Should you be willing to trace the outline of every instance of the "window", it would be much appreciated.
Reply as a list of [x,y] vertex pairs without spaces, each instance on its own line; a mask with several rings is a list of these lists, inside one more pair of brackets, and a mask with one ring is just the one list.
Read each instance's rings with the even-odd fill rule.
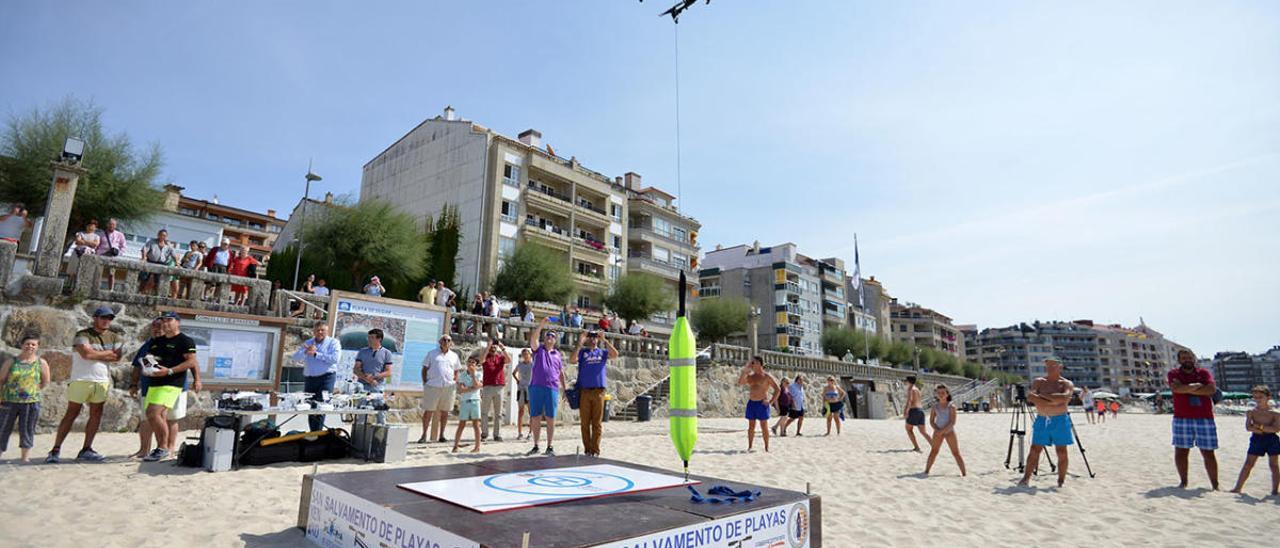
[[185,208],[180,208],[180,213],[184,215],[191,216],[198,216],[197,212],[192,208],[187,208],[183,207]]
[[721,290],[719,277],[714,279],[700,281],[699,296],[702,297],[716,297],[720,296],[720,290]]
[[666,263],[670,261],[670,256],[668,250],[660,247],[653,247],[653,259],[659,262]]
[[616,219],[621,220],[622,216],[622,206],[615,204],[610,204],[610,215]]
[[621,237],[616,235],[612,235],[612,247],[615,249],[620,249],[621,245]]
[[676,226],[672,226],[671,231],[671,237],[676,240],[682,242],[688,242],[688,231],[684,228]]
[[670,236],[671,228],[670,223],[664,219],[658,217],[654,217],[652,223],[652,230],[656,233],[665,236]]
[[268,231],[272,233],[280,233],[281,231],[281,227],[276,225],[271,225],[268,227]]
[[218,221],[222,219],[216,214],[212,213],[208,213],[207,216],[208,219],[214,221]]
[[502,220],[512,223],[518,223],[518,207],[516,203],[505,200],[502,200],[501,211]]
[[263,230],[264,226],[262,224],[255,222],[249,222],[248,224],[249,228],[257,230]]
[[689,263],[688,256],[680,253],[672,252],[671,256],[671,260],[672,264],[682,269],[688,269]]
[[499,236],[498,254],[500,258],[505,258],[510,256],[514,253],[515,243],[515,239]]
[[576,300],[577,306],[581,308],[592,308],[591,300],[590,296],[584,295],[579,295]]
[[516,187],[519,187],[520,175],[520,167],[509,163],[504,165],[504,177],[503,182],[508,185]]
[[611,265],[609,268],[609,279],[614,280],[618,279],[620,276],[620,267],[616,265]]

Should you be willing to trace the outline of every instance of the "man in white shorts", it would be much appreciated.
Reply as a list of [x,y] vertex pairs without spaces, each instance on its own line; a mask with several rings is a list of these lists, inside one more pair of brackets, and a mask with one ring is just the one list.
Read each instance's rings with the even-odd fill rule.
[[432,439],[442,442],[446,442],[444,435],[448,415],[454,407],[457,373],[461,367],[460,357],[451,348],[453,339],[446,333],[439,340],[439,346],[427,354],[423,361],[421,375],[424,383],[422,407],[422,416],[423,434],[417,443],[425,443]]

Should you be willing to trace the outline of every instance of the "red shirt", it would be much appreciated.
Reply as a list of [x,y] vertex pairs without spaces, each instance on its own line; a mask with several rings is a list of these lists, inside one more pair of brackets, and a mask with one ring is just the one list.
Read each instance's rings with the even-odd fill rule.
[[603,331],[607,331],[610,325],[610,321],[607,318],[603,317],[598,321],[598,328]]
[[483,362],[482,370],[483,386],[505,386],[506,379],[505,368],[507,357],[502,352],[488,355]]
[[[1213,401],[1211,396],[1201,396],[1174,392],[1172,396],[1175,418],[1207,419],[1213,419]],[[1213,376],[1209,370],[1198,367],[1190,372],[1185,372],[1180,368],[1174,368],[1167,374],[1167,381],[1172,389],[1174,379],[1185,385],[1196,383],[1204,385],[1213,383]]]

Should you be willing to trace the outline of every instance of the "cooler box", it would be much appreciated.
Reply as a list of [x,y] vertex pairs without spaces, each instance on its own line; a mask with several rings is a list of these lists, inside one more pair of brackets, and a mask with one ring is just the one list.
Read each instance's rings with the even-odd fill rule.
[[372,461],[381,462],[399,462],[405,460],[408,440],[408,427],[400,425],[380,425],[365,421],[359,421],[353,426],[351,440],[356,456]]

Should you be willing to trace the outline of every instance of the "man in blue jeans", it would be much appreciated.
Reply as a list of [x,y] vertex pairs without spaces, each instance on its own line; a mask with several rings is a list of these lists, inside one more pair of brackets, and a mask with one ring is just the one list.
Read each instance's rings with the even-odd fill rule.
[[[294,353],[293,357],[304,361],[304,392],[311,394],[314,401],[322,400],[322,392],[333,392],[336,375],[336,366],[340,358],[340,346],[337,339],[328,336],[328,324],[317,324],[313,329],[313,338],[308,340]],[[308,420],[311,431],[324,430],[325,415],[309,415]]]

